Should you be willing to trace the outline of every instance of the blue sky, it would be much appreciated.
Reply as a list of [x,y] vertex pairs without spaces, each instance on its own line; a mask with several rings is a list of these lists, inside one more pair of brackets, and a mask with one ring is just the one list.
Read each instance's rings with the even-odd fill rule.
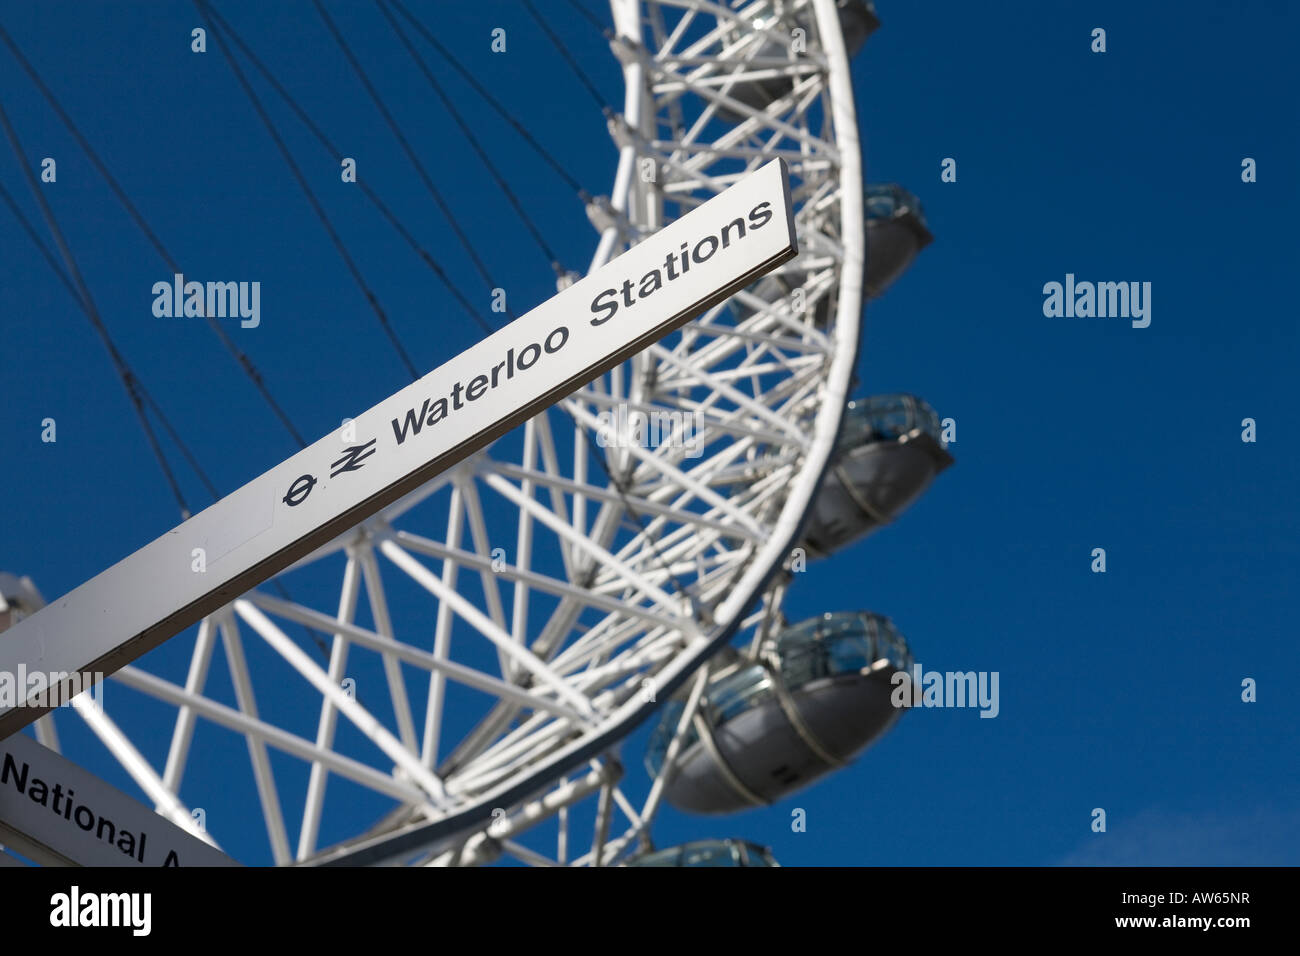
[[[898,181],[921,196],[936,240],[866,316],[861,392],[914,391],[957,422],[956,464],[902,520],[801,576],[786,609],[791,618],[861,606],[891,616],[927,669],[999,671],[1002,712],[991,721],[970,710],[915,710],[850,768],[772,807],[716,821],[666,812],[655,829],[659,844],[731,834],[768,844],[784,864],[1300,863],[1295,621],[1300,511],[1295,494],[1296,243],[1295,12],[1288,4],[948,3],[923,7],[891,2],[853,69],[869,181]],[[198,17],[189,3],[52,3],[0,3],[1,18],[167,245],[196,278],[261,279],[263,325],[234,333],[304,434],[313,439],[409,380],[218,52],[191,54],[187,35]],[[100,342],[7,211],[0,211],[0,305],[6,344],[0,363],[0,430],[7,448],[0,480],[0,566],[30,576],[53,599],[174,525],[178,514]],[[115,340],[226,493],[296,449],[203,323],[153,318],[149,289],[171,276],[6,52],[0,51],[0,94],[32,164],[56,156],[59,180],[47,192]],[[218,5],[477,303],[486,291],[310,6],[228,0]],[[608,192],[616,154],[595,105],[518,3],[424,4],[441,38],[592,193]],[[369,3],[329,3],[517,312],[554,293],[550,268]],[[417,364],[429,369],[481,337],[427,270],[267,93],[267,100]],[[585,269],[596,239],[577,198],[445,69],[439,71],[567,267]],[[1152,322],[1044,317],[1042,286],[1065,278],[1152,283]],[[539,3],[608,101],[621,104],[621,76],[601,37],[564,2]],[[0,181],[36,216],[11,152],[0,150]],[[266,842],[255,827],[226,841],[255,860]],[[645,727],[624,746],[629,776],[640,776]],[[119,782],[122,775],[87,741],[85,764]],[[507,29],[508,53],[489,52],[491,28]],[[39,442],[44,417],[57,419],[58,443]],[[182,469],[190,501],[206,505],[201,485]],[[1107,53],[1089,52],[1093,27],[1107,30]],[[1258,161],[1258,183],[1241,182],[1242,158]],[[957,183],[939,181],[944,157],[957,159]],[[1108,811],[1107,833],[1090,832],[1094,807]],[[1240,701],[1244,677],[1258,681],[1258,702]],[[1244,417],[1257,420],[1258,442],[1240,441]],[[1106,574],[1089,571],[1095,547],[1107,550]],[[807,832],[791,832],[792,809],[807,810]],[[196,783],[221,781],[216,763]]]

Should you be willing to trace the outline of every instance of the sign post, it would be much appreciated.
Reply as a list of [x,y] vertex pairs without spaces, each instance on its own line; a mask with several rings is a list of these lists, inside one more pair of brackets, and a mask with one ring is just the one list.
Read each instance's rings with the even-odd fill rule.
[[122,866],[238,866],[223,852],[169,821],[142,804],[23,734],[14,734],[0,743],[0,843],[43,865]]
[[[779,158],[769,162],[591,274],[357,417],[349,426],[347,443],[332,432],[0,635],[0,741],[39,716],[74,686],[113,672],[445,470],[798,254],[787,168]],[[5,690],[5,675],[19,672],[44,674],[40,687]]]

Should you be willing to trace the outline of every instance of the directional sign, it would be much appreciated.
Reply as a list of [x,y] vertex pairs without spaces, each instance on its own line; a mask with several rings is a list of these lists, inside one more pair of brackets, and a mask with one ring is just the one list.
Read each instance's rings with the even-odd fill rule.
[[230,857],[37,742],[19,733],[0,742],[0,843],[41,864],[95,866],[237,866]]
[[[356,418],[346,430],[346,441],[333,432],[0,635],[0,678],[24,664],[28,673],[43,672],[51,690],[80,672],[109,674],[479,449],[797,254],[788,172],[780,159],[766,164],[593,273]],[[51,703],[42,691],[0,695],[0,739],[39,716]]]

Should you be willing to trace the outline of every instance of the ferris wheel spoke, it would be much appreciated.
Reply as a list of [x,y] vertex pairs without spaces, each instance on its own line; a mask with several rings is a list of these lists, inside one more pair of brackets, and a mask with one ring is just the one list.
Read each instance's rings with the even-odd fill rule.
[[[740,378],[759,376],[803,376],[822,372],[827,365],[826,355],[812,351],[789,355],[777,348],[773,338],[761,336],[734,336],[726,338],[714,338],[699,349],[684,355],[671,352],[678,364],[698,365],[710,376],[707,381],[728,384]],[[675,369],[670,369],[656,380],[656,390],[661,394],[698,387],[699,383],[695,375],[683,375]],[[754,397],[761,398],[765,389],[755,383],[753,390]],[[730,364],[743,350],[746,357],[735,364]],[[771,361],[765,366],[761,364],[765,358]]]
[[503,700],[511,700],[532,708],[546,710],[569,719],[579,720],[578,712],[545,696],[530,693],[525,689],[451,660],[440,658],[429,651],[396,640],[350,622],[337,620],[324,613],[259,592],[251,592],[245,597],[250,603],[271,614],[309,627],[333,629],[344,642],[380,654],[388,654],[394,658],[421,669],[443,674],[446,678]]
[[[756,111],[737,103],[752,115],[740,125],[729,130],[711,144],[716,147],[727,148],[739,146],[747,146],[761,150],[773,147],[789,139],[811,155],[817,157],[818,164],[827,164],[836,169],[840,168],[840,157],[836,148],[824,139],[807,130],[776,120],[772,114]],[[792,168],[792,197],[797,194],[801,200],[803,194],[796,191],[808,188],[801,182],[805,167]],[[688,133],[683,142],[689,144],[696,138]],[[758,138],[764,132],[769,136],[765,142]],[[724,99],[719,93],[710,92],[711,96]],[[697,161],[702,162],[701,157],[696,157]]]
[[[675,617],[681,617],[681,602],[645,580],[624,565],[612,554],[589,538],[584,538],[576,534],[570,526],[560,521],[533,499],[526,496],[518,489],[499,475],[488,473],[483,478],[497,492],[523,510],[527,510],[541,522],[585,552],[599,563],[605,563],[624,576],[629,583],[666,612]],[[683,624],[689,619],[682,618]]]
[[561,866],[564,865],[557,860],[551,859],[513,840],[504,839],[500,841],[503,851],[529,866],[545,868]]
[[379,719],[330,679],[330,675],[323,670],[257,607],[245,598],[235,600],[234,611],[323,696],[330,698],[335,707],[431,797],[436,806],[446,806],[447,798],[443,782],[419,762],[418,757],[385,727]]
[[[504,608],[496,574],[493,570],[490,543],[481,501],[475,484],[470,475],[465,475],[459,483],[475,549],[476,561],[480,572],[479,577],[491,619],[502,628],[506,627]],[[448,536],[449,545],[456,546]]]
[[[429,865],[462,865],[478,861],[474,858],[482,853],[489,841],[505,841],[553,817],[567,818],[567,809],[577,803],[598,793],[604,785],[617,774],[609,765],[593,761],[588,765],[592,768],[581,776],[560,780],[544,794],[522,804],[495,822],[490,831],[468,841],[462,849],[438,855],[429,861]],[[567,819],[559,842],[567,843]],[[566,860],[567,849],[557,854],[557,861]]]
[[[704,598],[708,581],[707,564],[704,555],[714,542],[707,539],[684,538],[666,554],[661,550],[655,564],[646,568],[646,574],[667,579],[686,577],[693,579],[689,589],[700,599]],[[724,552],[715,560],[731,574],[752,555],[752,551],[748,549],[738,552]]]
[[357,759],[343,755],[261,720],[252,719],[238,710],[169,682],[131,664],[117,671],[113,679],[158,700],[177,706],[188,706],[199,716],[239,734],[256,736],[274,748],[308,762],[319,760],[330,771],[407,805],[426,805],[431,798],[419,788],[396,779],[389,773],[379,771]]
[[[772,327],[781,324],[779,317],[756,311],[739,322],[730,325],[716,320],[700,324],[692,330],[693,334],[669,351],[681,361],[694,361],[706,366],[717,365],[745,346],[760,343],[778,347],[783,342],[792,342],[792,350],[819,355],[824,362],[827,357],[824,343],[805,343],[806,328],[794,322],[789,323],[793,330],[797,330],[802,337],[792,340],[774,334]],[[660,381],[659,389],[664,391],[665,387]]]
[[773,425],[788,436],[787,440],[795,444],[806,447],[809,441],[795,423],[784,420],[769,408],[723,382],[717,381],[711,373],[702,369],[693,368],[685,362],[675,357],[665,349],[655,346],[649,348],[655,356],[678,371],[683,380],[710,388],[719,393],[737,405],[748,410],[758,417]]
[[[517,756],[523,747],[535,745],[538,737],[550,748],[550,742],[563,728],[551,723],[546,725],[542,715],[536,714],[525,720],[514,730],[498,738],[503,726],[513,717],[514,709],[504,704],[485,723],[486,729],[472,735],[453,756],[457,775],[457,786],[464,785],[467,772],[498,768],[503,761]],[[610,679],[610,674],[578,674],[576,680],[579,686],[600,686]],[[624,672],[629,673],[637,671],[641,665],[637,662],[628,662]],[[609,706],[611,702],[598,696],[595,701],[602,707]],[[595,646],[598,651],[608,654],[608,642]],[[634,629],[631,635],[619,635],[621,641],[636,635]]]
[[680,641],[680,632],[662,625],[646,629],[644,624],[614,615],[609,615],[596,624],[588,633],[565,649],[555,660],[555,666],[564,673],[574,673],[582,669],[596,666],[611,654],[611,647],[627,647],[629,654],[636,655],[654,646],[655,642],[663,640]]
[[[775,100],[763,110],[758,110],[718,90],[705,86],[692,86],[690,91],[711,102],[708,110],[726,109],[746,117],[741,123],[720,136],[714,143],[727,148],[750,140],[761,132],[777,134],[776,141],[788,139],[805,147],[828,160],[838,163],[839,157],[838,149],[831,143],[779,117],[781,113],[795,111],[799,104],[791,97],[814,90],[820,91],[821,77],[812,75],[801,81],[786,95]],[[694,143],[708,124],[699,120],[683,138],[684,143]],[[722,187],[718,184],[734,181],[736,175],[718,177],[713,187],[715,191]],[[666,161],[678,162],[674,157],[661,157]],[[686,167],[687,176],[695,172]]]
[[[764,442],[776,447],[785,446],[786,435],[762,427],[746,417],[744,409],[721,409],[717,407],[720,396],[712,394],[702,400],[696,400],[684,395],[664,395],[656,396],[656,400],[671,408],[697,416],[701,423],[699,433],[700,447],[709,447],[716,441],[721,441],[730,436],[737,440],[732,444],[744,443],[741,453],[758,442]],[[792,450],[789,454],[798,454]]]
[[[656,61],[663,69],[655,74],[661,80],[652,84],[652,92],[657,95],[678,94],[703,88],[730,86],[736,83],[746,83],[790,77],[819,76],[823,68],[822,64],[815,62],[803,62],[771,57],[755,56],[744,61],[750,69],[724,73],[715,72],[717,62],[704,58],[672,58]],[[703,71],[692,74],[687,78],[680,78],[673,68],[692,65],[706,67]]]
[[[740,413],[754,406],[766,409],[766,418],[775,417],[781,419],[781,413],[799,412],[798,404],[810,386],[815,389],[820,387],[822,366],[818,363],[808,363],[800,374],[792,374],[780,379],[765,393],[755,388],[756,394],[752,399],[745,395],[747,402],[736,411],[733,420],[740,419]],[[792,443],[787,435],[779,435],[773,444],[779,448]],[[755,437],[764,433],[757,423],[753,433]],[[791,428],[801,423],[796,413]],[[806,446],[806,442],[795,442],[796,447]],[[716,394],[709,399],[714,402],[721,397]]]
[[[187,759],[195,725],[195,713],[190,706],[181,706],[178,712],[162,778],[163,786],[170,792],[177,793]],[[216,637],[214,618],[208,615],[200,623],[185,686],[188,692],[196,694],[201,693],[206,682]]]
[[[665,530],[665,523],[660,518],[650,522],[620,550],[620,559],[634,566],[642,567],[642,573],[658,577],[671,578],[672,572],[666,568],[665,563],[675,557],[682,545],[689,547],[694,543],[703,546],[723,538],[732,539],[736,536],[728,529],[709,528],[705,530],[698,530],[694,523],[681,525],[671,531]],[[625,582],[615,575],[598,575],[592,585],[601,591],[616,591],[625,586]],[[762,538],[751,541],[751,545]]]
[[[697,498],[694,488],[674,485],[660,474],[637,484],[638,492],[650,501],[663,500],[675,495],[668,507],[681,512]],[[669,543],[671,539],[692,533],[694,522],[683,522],[674,530],[667,533],[667,540],[663,540],[663,530],[668,522],[664,516],[657,516],[640,528],[631,541],[625,544],[620,556],[644,545],[649,540],[658,546]],[[720,470],[719,466],[744,453],[745,449],[728,447],[718,453],[707,462],[696,466],[693,472],[702,476],[701,480],[692,479],[694,484],[726,486],[726,481],[716,482],[714,477]],[[710,531],[740,540],[746,539],[753,542],[765,540],[762,534],[750,536],[736,534],[730,529],[710,528]],[[745,491],[732,496],[727,508],[746,514]],[[718,515],[725,512],[715,507],[699,512],[702,518],[716,521]],[[752,468],[745,468],[745,477],[752,480],[755,476]],[[748,516],[746,520],[754,521],[753,516]]]
[[[495,576],[521,582],[532,589],[584,602],[590,606],[614,614],[626,614],[651,622],[660,621],[661,615],[654,611],[603,598],[563,580],[503,563],[498,570],[489,572]],[[403,547],[414,552],[471,568],[492,568],[491,560],[446,545],[433,539],[422,537],[410,532],[396,531],[393,538]]]
[[[750,349],[749,356],[734,368],[722,368],[710,372],[710,382],[730,385],[739,380],[749,379],[753,386],[752,390],[755,395],[761,395],[763,390],[758,384],[759,376],[786,373],[793,375],[803,375],[810,367],[814,371],[820,371],[824,366],[824,358],[818,355],[795,357],[786,356],[770,348],[768,342],[750,342],[744,344]],[[695,382],[693,375],[690,379],[670,378],[663,381],[660,387],[666,391],[676,388],[691,387]],[[765,354],[771,355],[773,361],[760,365],[760,358]]]
[[595,656],[577,676],[577,680],[594,690],[613,691],[614,697],[618,697],[618,688],[624,684],[628,678],[639,677],[647,665],[661,659],[663,649],[654,645],[624,654],[619,654],[615,660],[609,661],[605,660],[609,653],[608,648],[601,648]]
[[[411,710],[398,659],[390,653],[382,652],[381,657],[400,741],[406,750],[415,752],[418,747]],[[379,568],[372,549],[368,544],[357,548],[357,558],[361,567],[369,605],[375,624],[376,634],[393,640],[394,633]]]
[[[762,530],[752,518],[738,509],[730,502],[693,478],[660,455],[629,441],[627,448],[632,456],[660,474],[679,482],[698,497],[712,505],[720,512],[729,516],[752,537],[761,538],[763,534]],[[579,418],[586,421],[593,428],[599,427],[599,422],[587,412],[578,412]]]
[[701,668],[694,680],[667,748],[664,760],[654,778],[648,795],[641,811],[642,819],[648,822],[654,819],[662,802],[665,788],[676,765],[676,761],[703,698],[704,692],[712,669],[707,666]]
[[458,480],[464,473],[472,472],[474,459],[483,452],[478,452],[452,468],[442,473],[427,484],[421,486],[379,512],[378,517],[390,522],[396,520]]
[[[695,534],[686,529],[679,529],[657,538],[649,530],[628,549],[625,560],[641,568],[644,574],[654,580],[669,583],[693,576],[698,567],[693,563],[686,565],[674,564],[684,549],[690,550],[693,555],[701,552],[714,537],[707,534]],[[619,594],[624,586],[617,578],[597,579],[593,587],[604,593]]]
[[[283,865],[292,859],[280,803],[264,742],[258,738],[249,736],[246,740],[253,775],[274,859],[277,865]],[[228,610],[219,617],[218,624],[239,710],[252,720],[260,720],[251,678],[238,627]]]
[[[737,407],[731,417],[733,421],[750,422],[759,427],[757,408],[765,409],[761,417],[770,422],[773,417],[780,419],[782,411],[799,387],[809,380],[818,381],[825,364],[814,359],[791,359],[787,368],[780,372],[757,370],[750,364],[742,364],[715,372],[706,372],[669,379],[664,384],[664,395],[697,390],[703,375],[716,389],[705,400],[715,407],[724,399],[731,399]],[[790,444],[790,438],[782,434],[777,444]],[[750,394],[745,394],[739,386],[749,386]],[[733,398],[733,394],[743,395],[745,402]],[[751,412],[751,416],[743,416],[743,412]],[[765,373],[768,382],[762,381]],[[728,391],[722,395],[723,386]]]
[[[528,617],[529,591],[524,582],[515,579],[512,607],[511,638],[521,646],[525,645]],[[517,515],[517,533],[515,555],[516,564],[523,570],[529,570],[532,554],[533,512],[528,509],[520,508]],[[536,468],[537,446],[535,438],[535,419],[530,419],[525,425],[522,464],[524,470],[529,473]],[[523,479],[519,493],[530,501],[534,501],[534,485],[531,479]],[[503,671],[503,676],[511,676],[508,669]]]
[[[296,859],[302,861],[316,849],[328,773],[322,761],[314,760],[311,764],[306,791]],[[361,566],[354,551],[349,551],[343,577],[336,621],[340,624],[353,624],[361,580]],[[323,749],[332,749],[337,725],[337,711],[329,699],[322,697],[318,720],[316,744]],[[330,653],[328,673],[332,683],[341,684],[344,676],[349,650],[349,643],[339,631],[335,631]]]
[[[559,457],[550,423],[550,410],[535,419],[538,445],[542,455],[542,471],[552,479],[563,477],[559,462]],[[551,508],[561,521],[571,523],[563,493],[552,484],[548,483],[551,501]],[[559,551],[566,575],[572,577],[575,571],[575,559],[572,547],[565,542],[561,542]]]
[[[423,745],[421,751],[421,764],[429,769],[436,765],[440,748],[446,687],[442,669],[433,669],[430,674],[427,693]],[[467,487],[472,488],[473,481],[459,476],[453,485],[448,506],[447,541],[452,548],[459,547],[461,535],[462,501]],[[433,659],[446,662],[449,658],[453,623],[453,609],[446,602],[439,602],[434,631]],[[447,589],[455,589],[459,565],[445,560],[442,567],[442,582]],[[499,605],[488,602],[492,623],[499,629],[504,629],[504,614]],[[497,647],[497,660],[500,673],[504,676],[508,674],[506,658],[502,650]],[[495,590],[485,591],[488,596],[496,596]],[[385,530],[391,529],[391,525],[385,525]]]
[[[743,10],[731,10],[706,1],[699,9],[713,16],[716,25],[685,49],[678,58],[689,61],[698,57],[704,65],[701,69],[717,69],[724,65],[734,65],[756,55],[763,45],[774,24],[761,25],[754,23],[754,14],[762,11],[764,3],[756,3]],[[660,6],[682,6],[680,2],[661,3]],[[704,57],[705,52],[711,50],[714,55]],[[662,62],[655,58],[651,62]]]
[[481,792],[508,776],[511,770],[525,765],[547,752],[554,750],[562,742],[566,729],[564,725],[543,715],[535,714],[526,720],[514,731],[502,737],[491,746],[459,768],[454,781],[455,790],[459,793]]
[[[830,350],[831,340],[820,330],[812,327],[810,323],[796,319],[785,311],[791,306],[784,299],[773,304],[744,289],[736,295],[736,301],[746,308],[755,310],[755,319],[765,324],[780,325],[788,331],[807,339],[811,348],[823,351]],[[708,328],[708,334],[726,335],[722,329]],[[740,331],[741,336],[751,334],[747,328],[742,325]],[[805,290],[812,291],[810,282],[804,285]]]
[[391,533],[386,533],[380,542],[380,551],[412,579],[440,601],[450,606],[463,620],[500,649],[519,666],[548,688],[577,711],[583,721],[589,721],[594,715],[590,701],[557,676],[544,662],[512,637],[455,590],[449,589],[443,581],[399,545]]
[[[772,349],[794,353],[798,356],[814,356],[824,363],[827,343],[823,336],[820,340],[808,335],[806,326],[798,327],[803,336],[797,339],[779,335],[768,329],[779,322],[775,316],[759,312],[754,318],[758,320],[734,326],[700,324],[690,342],[680,345],[672,350],[674,354],[683,357],[697,354],[698,344],[708,337],[714,340],[734,340],[738,344],[744,342],[769,345]],[[815,306],[818,300],[810,294],[806,305]],[[825,292],[825,288],[818,286],[813,292]],[[747,299],[739,299],[743,305]],[[802,288],[809,289],[807,283]],[[756,295],[753,299],[760,301]]]
[[[580,484],[566,479],[533,473],[533,478],[540,484],[545,484],[560,491],[584,495],[591,498],[612,503],[625,502],[633,511],[645,514],[653,514],[678,523],[687,523],[701,527],[708,527],[742,537],[760,537],[752,532],[734,527],[718,519],[660,504],[630,491],[620,494],[601,487]],[[495,469],[505,477],[520,479],[524,478],[523,469],[499,462]],[[499,574],[515,571],[508,565]]]
[[102,708],[92,705],[75,707],[76,712],[146,795],[155,805],[156,811],[176,825],[216,847],[216,841],[202,829],[197,828],[189,810],[172,791],[163,785],[162,779],[117,724]]
[[678,140],[656,140],[647,141],[646,146],[655,153],[664,153],[670,149],[673,160],[687,168],[694,169],[693,163],[698,162],[703,165],[719,158],[735,158],[769,160],[776,157],[785,158],[793,173],[797,171],[798,165],[805,155],[801,150],[794,148],[764,148],[757,146],[720,146],[716,144],[699,142],[683,143]]

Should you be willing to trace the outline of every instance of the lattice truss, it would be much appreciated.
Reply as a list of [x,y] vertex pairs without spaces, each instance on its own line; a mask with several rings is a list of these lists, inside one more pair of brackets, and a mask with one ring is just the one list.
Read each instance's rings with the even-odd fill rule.
[[[821,469],[833,443],[858,333],[834,319],[843,288],[842,181],[861,176],[855,152],[846,163],[832,125],[831,74],[847,70],[843,50],[823,47],[812,2],[615,2],[616,50],[629,85],[625,111],[609,120],[621,157],[613,193],[590,210],[602,233],[593,269],[777,155],[789,165],[801,256],[567,400],[240,598],[115,676],[104,694],[105,708],[76,711],[162,814],[193,831],[192,807],[205,807],[210,841],[260,815],[274,863],[347,858],[350,851],[440,820],[465,820],[454,839],[400,856],[406,862],[470,863],[505,853],[534,864],[614,862],[647,841],[664,783],[656,778],[636,807],[613,747],[679,686],[698,701],[708,656],[732,634],[786,549],[773,530],[802,517],[817,483],[799,475]],[[739,84],[789,77],[789,91],[760,110],[733,96]],[[658,442],[619,432],[639,412]],[[589,815],[590,848],[580,851],[569,830]],[[550,820],[545,851],[519,835]],[[59,746],[51,717],[36,728],[44,744]],[[806,49],[791,51],[792,28],[804,29]],[[215,810],[243,798],[243,815]]]

